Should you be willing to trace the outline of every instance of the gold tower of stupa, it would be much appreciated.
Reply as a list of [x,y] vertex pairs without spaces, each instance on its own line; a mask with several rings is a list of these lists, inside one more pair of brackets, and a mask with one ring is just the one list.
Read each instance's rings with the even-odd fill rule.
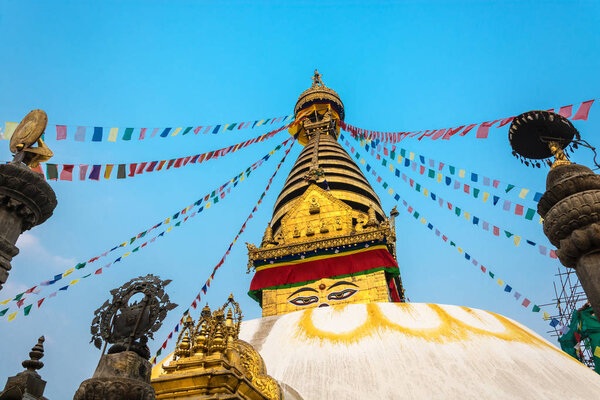
[[320,74],[315,70],[312,86],[301,94],[294,108],[295,119],[290,131],[304,147],[297,159],[274,206],[272,219],[267,227],[260,247],[249,245],[249,268],[256,271],[249,294],[262,304],[263,316],[276,315],[301,309],[334,304],[374,301],[403,301],[402,287],[395,258],[395,246],[394,211],[391,219],[386,217],[377,195],[359,168],[338,142],[341,122],[344,118],[344,106],[338,94],[323,84]]

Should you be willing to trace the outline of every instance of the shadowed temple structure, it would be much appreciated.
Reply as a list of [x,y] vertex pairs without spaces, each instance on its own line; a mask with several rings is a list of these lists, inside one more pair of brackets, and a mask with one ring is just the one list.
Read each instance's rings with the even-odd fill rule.
[[304,147],[297,159],[274,206],[272,218],[259,245],[248,244],[248,271],[254,273],[248,294],[262,306],[263,317],[242,322],[239,308],[232,298],[214,313],[205,307],[198,321],[187,320],[179,336],[175,352],[159,362],[152,370],[152,384],[161,399],[387,399],[400,398],[423,399],[526,399],[595,398],[600,390],[600,377],[529,329],[503,316],[472,308],[446,305],[405,303],[396,254],[395,209],[386,214],[377,195],[355,162],[337,142],[345,111],[339,95],[325,85],[316,70],[312,86],[301,94],[294,109],[295,119],[289,130]]

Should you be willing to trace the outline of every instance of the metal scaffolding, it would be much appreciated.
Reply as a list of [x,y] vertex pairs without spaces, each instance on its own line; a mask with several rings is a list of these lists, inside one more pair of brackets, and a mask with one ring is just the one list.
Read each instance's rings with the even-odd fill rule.
[[[580,308],[589,301],[579,281],[574,269],[565,267],[559,264],[557,268],[556,278],[554,284],[555,297],[552,301],[545,305],[554,306],[554,309],[559,313],[550,317],[555,318],[561,323],[547,332],[557,339],[564,333],[560,331],[561,326],[568,327],[571,321],[571,317],[574,311]],[[585,345],[586,340],[581,342],[582,362],[590,368],[594,368],[594,359],[592,349]]]

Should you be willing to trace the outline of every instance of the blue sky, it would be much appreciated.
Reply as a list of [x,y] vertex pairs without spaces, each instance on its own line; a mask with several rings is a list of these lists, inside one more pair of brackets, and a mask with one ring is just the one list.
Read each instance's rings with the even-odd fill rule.
[[[120,127],[150,127],[204,125],[252,120],[290,114],[299,93],[308,87],[313,70],[319,68],[325,84],[339,92],[346,108],[346,122],[366,129],[400,131],[443,128],[498,119],[533,109],[546,109],[597,98],[600,87],[598,51],[600,6],[597,2],[524,1],[354,2],[253,2],[161,1],[5,1],[0,2],[0,121],[19,121],[30,109],[41,108],[48,112],[50,124]],[[47,398],[70,398],[81,381],[91,376],[100,355],[88,342],[93,311],[109,297],[109,290],[137,276],[151,273],[173,280],[167,291],[180,307],[170,313],[150,349],[155,351],[199,290],[254,205],[282,155],[280,151],[220,203],[113,268],[69,288],[26,317],[0,321],[0,377],[20,372],[20,362],[42,333],[47,336],[43,375],[47,381]],[[285,133],[217,161],[116,181],[52,182],[59,204],[52,219],[23,235],[8,283],[0,294],[2,300],[107,250],[184,207],[233,176],[288,137]],[[403,211],[397,219],[399,263],[408,297],[413,301],[463,305],[501,313],[546,336],[547,324],[537,315],[523,308],[488,278]],[[551,301],[557,261],[539,255],[531,248],[486,234],[423,197],[379,167],[394,189],[430,221],[514,287],[539,304]],[[48,140],[56,163],[124,163],[188,155],[216,149],[267,132],[263,129],[128,142],[98,143]],[[547,170],[527,169],[511,156],[506,128],[491,128],[489,140],[475,140],[474,134],[448,141],[407,140],[402,146],[438,160],[542,192]],[[217,275],[205,300],[218,307],[233,291],[248,319],[260,316],[259,306],[246,296],[251,276],[246,274],[247,257],[244,242],[258,243],[272,211],[273,203],[301,147],[295,145],[257,213]],[[530,239],[547,244],[540,225],[523,220],[422,177],[416,179],[464,209]],[[584,138],[598,146],[599,106],[594,104],[588,121],[574,121]],[[391,198],[372,180],[387,213],[395,205]],[[591,153],[580,149],[574,160],[591,165]],[[9,159],[8,142],[1,142],[2,159]]]

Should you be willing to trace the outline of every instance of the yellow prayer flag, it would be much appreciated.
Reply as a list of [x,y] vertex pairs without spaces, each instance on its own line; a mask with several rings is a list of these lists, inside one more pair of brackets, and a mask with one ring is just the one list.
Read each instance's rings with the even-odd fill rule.
[[72,273],[73,271],[74,273],[75,268],[71,268],[64,272],[62,276],[63,276],[63,278],[68,275]]
[[7,303],[11,300],[13,299],[8,298],[10,299],[5,300],[1,302],[0,301],[0,305],[3,305]]
[[546,320],[550,319],[550,315],[546,312],[544,310],[543,315],[543,319]]
[[132,252],[128,252],[121,257],[123,258],[129,256],[131,253]]
[[206,209],[210,208],[211,204],[211,202],[208,202],[205,207]]
[[388,191],[389,194],[392,195],[394,194],[394,191],[391,187]]
[[542,224],[543,223],[543,219],[540,215],[539,222],[539,224]]
[[420,221],[422,224],[426,224],[427,221],[426,220],[423,216]]
[[261,126],[264,121],[265,120],[262,120],[258,122],[256,126],[256,127]]
[[10,321],[14,320],[18,312],[19,311],[12,313],[8,315],[8,321]]
[[179,127],[175,129],[171,135],[171,136],[175,136],[181,131],[182,127]]
[[112,164],[107,164],[105,168],[104,178],[107,179],[109,179],[112,172],[113,166]]
[[515,246],[519,246],[519,245],[521,238],[520,236],[514,235],[514,240]]
[[389,167],[390,171],[393,173],[394,172],[394,168],[392,164],[390,162]]
[[245,174],[241,176],[240,181],[241,183],[245,178]]
[[429,193],[428,189],[424,188],[423,187],[423,192],[424,196],[428,197]]
[[402,163],[403,158],[400,154],[398,157],[398,163]]
[[459,176],[460,178],[464,178],[465,176],[465,170],[461,169],[460,171],[459,169]]
[[483,195],[483,201],[484,203],[487,202],[488,198],[489,198],[490,194],[486,192],[484,192]]
[[409,160],[414,160],[415,154],[412,152],[410,152],[409,156]]
[[125,242],[123,243],[118,247],[125,247],[127,244],[127,242]]
[[457,247],[457,250],[460,252],[458,253],[463,253],[463,249],[459,247]]
[[437,182],[440,183],[442,182],[442,179],[443,177],[441,173],[437,173]]
[[504,282],[500,279],[498,279],[497,282],[499,286],[503,286]]
[[166,231],[166,233],[169,233],[173,228],[173,226],[169,227]]
[[112,128],[111,128],[109,132],[108,141],[115,142],[117,137],[119,128],[114,127]]
[[463,213],[466,219],[469,220],[470,220],[470,213],[465,211]]
[[76,279],[72,281],[68,284],[70,285],[73,285],[78,282],[80,281],[80,279]]
[[525,199],[526,196],[529,191],[528,189],[523,188],[520,192],[519,197],[523,199]]
[[596,346],[596,347],[593,354],[595,357],[600,358],[600,346]]
[[165,221],[164,223],[167,224],[170,222],[171,218],[172,217],[168,217]]
[[230,124],[225,124],[223,127],[223,131],[227,128]]
[[360,162],[363,166],[365,163],[365,162],[364,158],[361,158]]
[[18,123],[16,122],[5,122],[5,127],[4,132],[3,139],[10,139],[12,136],[14,131],[18,125]]

